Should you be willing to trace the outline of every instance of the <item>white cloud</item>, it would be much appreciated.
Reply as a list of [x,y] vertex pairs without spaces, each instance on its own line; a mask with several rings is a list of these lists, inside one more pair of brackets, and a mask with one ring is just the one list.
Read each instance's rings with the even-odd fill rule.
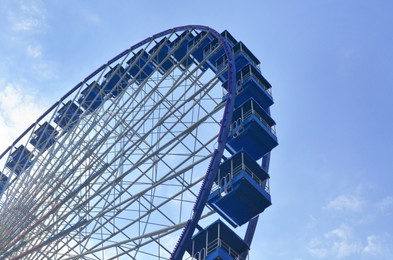
[[352,233],[351,229],[347,226],[343,225],[325,234],[325,238],[329,240],[330,240],[331,244],[330,252],[334,255],[335,255],[339,258],[341,258],[355,253],[359,251],[360,247],[360,245],[354,241],[352,239]]
[[382,252],[382,247],[376,236],[372,235],[373,236],[368,236],[367,240],[367,244],[363,249],[363,253],[373,255],[380,255]]
[[14,15],[11,16],[12,24],[12,29],[15,31],[29,31],[38,28],[39,24],[40,24],[38,20],[30,17],[26,18],[27,17],[21,18],[19,20],[18,16]]
[[[4,45],[6,52],[3,54],[2,59],[5,65],[1,76],[9,79],[13,79],[17,78],[18,81],[25,80],[34,76],[34,80],[45,81],[56,78],[56,66],[55,62],[47,60],[44,56],[46,42],[42,41],[42,37],[45,33],[48,27],[46,17],[46,7],[41,0],[33,0],[29,1],[19,0],[7,1],[1,3],[4,15],[0,19],[1,27],[4,27],[3,33],[4,35]],[[19,62],[24,59],[23,63]],[[29,59],[25,59],[27,56]]]
[[392,246],[393,238],[391,234],[385,234],[383,235],[371,235],[367,237],[367,242],[363,249],[362,254],[364,257],[364,259],[369,259],[388,260],[393,259],[393,251]]
[[38,58],[42,56],[42,46],[40,45],[28,45],[26,49],[26,52],[29,57],[34,58]]
[[16,1],[16,7],[11,9],[9,12],[9,16],[10,26],[13,31],[18,32],[38,32],[42,30],[45,26],[46,22],[45,21],[45,14],[42,3],[38,1]]
[[1,123],[0,132],[0,151],[2,152],[29,126],[41,115],[45,108],[44,104],[40,104],[31,94],[25,92],[21,87],[14,84],[0,84],[0,125]]
[[314,256],[320,258],[325,258],[325,257],[338,259],[357,254],[362,250],[361,244],[355,239],[353,237],[351,228],[345,225],[343,225],[326,233],[322,237],[318,237],[311,240],[308,247],[308,251]]
[[388,196],[384,198],[384,199],[377,203],[377,207],[379,211],[386,213],[393,209],[393,196]]
[[389,233],[383,235],[379,234],[361,235],[362,230],[354,229],[351,226],[343,224],[338,227],[331,230],[321,235],[315,237],[310,240],[307,247],[308,252],[315,258],[326,259],[376,259],[380,260],[385,259],[393,259],[393,252],[391,248],[392,241],[392,237]]
[[86,6],[82,5],[81,5],[74,11],[76,11],[78,15],[88,23],[94,25],[98,25],[102,23],[102,20],[100,16],[96,11],[91,8],[87,8]]
[[41,61],[36,62],[33,64],[32,65],[32,71],[34,72],[38,79],[43,80],[50,80],[55,79],[59,77],[57,72],[57,68],[56,63],[49,61],[45,61],[39,60]]
[[340,227],[330,231],[331,232],[326,233],[325,236],[327,238],[338,238],[343,240],[347,240],[351,235],[351,231],[349,227],[345,225],[340,226]]
[[101,19],[98,15],[90,13],[91,14],[87,14],[86,16],[86,20],[91,23],[94,24],[99,24],[101,23]]
[[351,195],[340,195],[328,203],[327,208],[332,210],[347,211],[359,211],[364,208],[362,207],[365,205],[365,201],[361,198],[357,196]]
[[308,250],[312,255],[318,257],[318,258],[322,258],[326,257],[329,253],[329,250],[323,246],[323,243],[321,239],[319,238],[313,238],[309,243]]

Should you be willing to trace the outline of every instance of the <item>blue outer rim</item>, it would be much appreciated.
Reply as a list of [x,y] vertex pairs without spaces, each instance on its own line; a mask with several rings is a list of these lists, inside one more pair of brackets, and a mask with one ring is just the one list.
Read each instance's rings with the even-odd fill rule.
[[228,60],[228,97],[226,101],[226,104],[218,138],[218,146],[214,153],[209,165],[194,206],[192,217],[188,220],[170,258],[176,260],[182,258],[186,250],[187,246],[191,243],[191,239],[203,211],[215,179],[217,176],[218,169],[223,155],[228,135],[233,112],[236,90],[236,72],[235,63],[231,47],[229,46],[224,37],[216,31],[208,27],[204,26],[193,25],[191,26],[177,27],[173,29],[185,30],[194,29],[202,30],[210,33],[220,41],[223,47]]
[[228,60],[228,94],[218,138],[218,146],[214,152],[195,203],[191,219],[189,219],[177,243],[171,256],[171,259],[181,259],[185,253],[187,245],[190,243],[191,239],[202,213],[217,174],[221,159],[223,155],[232,117],[236,92],[236,71],[234,58],[231,48],[224,37],[215,30],[207,26],[199,25],[186,25],[166,30],[149,37],[125,50],[101,66],[93,72],[82,81],[76,85],[46,111],[11,144],[4,152],[0,154],[0,160],[30,131],[46,116],[58,106],[63,101],[82,86],[86,82],[95,76],[112,63],[136,49],[151,41],[169,34],[181,31],[190,30],[198,30],[211,33],[215,38],[221,42]]

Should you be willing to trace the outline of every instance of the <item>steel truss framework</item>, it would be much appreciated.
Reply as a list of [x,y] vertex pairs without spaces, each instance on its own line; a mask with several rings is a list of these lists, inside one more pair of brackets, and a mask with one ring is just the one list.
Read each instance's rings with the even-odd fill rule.
[[[181,259],[185,253],[185,248],[200,220],[208,219],[215,213],[206,203],[223,156],[234,105],[236,76],[233,54],[224,37],[212,29],[202,26],[185,26],[168,30],[152,36],[126,50],[99,68],[71,90],[47,111],[12,144],[0,157],[1,189],[0,212],[0,258],[19,259]],[[225,54],[224,67],[212,71],[210,59],[220,52]],[[198,46],[208,39],[216,41],[210,50],[204,50],[201,58],[197,57]],[[223,87],[223,78],[228,83]],[[256,219],[249,226],[256,225]]]

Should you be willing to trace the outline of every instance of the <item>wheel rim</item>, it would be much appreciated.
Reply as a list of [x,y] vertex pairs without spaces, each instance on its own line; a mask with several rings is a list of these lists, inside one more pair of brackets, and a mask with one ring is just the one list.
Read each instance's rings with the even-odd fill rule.
[[[223,151],[228,130],[223,125],[230,120],[234,91],[225,91],[219,77],[228,72],[227,66],[215,73],[206,67],[209,55],[202,61],[188,64],[192,49],[181,59],[175,61],[171,70],[160,71],[191,34],[206,33],[203,37],[217,38],[219,34],[207,27],[190,26],[172,29],[153,36],[133,46],[102,66],[74,88],[32,125],[14,144],[21,143],[31,152],[32,165],[25,165],[16,178],[15,168],[4,167],[2,172],[15,177],[8,180],[8,188],[2,191],[0,215],[5,224],[0,232],[0,242],[3,246],[0,255],[18,258],[28,256],[32,259],[46,257],[64,259],[78,256],[94,259],[110,259],[120,257],[140,259],[144,256],[169,257],[182,229],[195,211],[200,213],[197,218],[211,214],[209,207],[194,208],[207,170],[214,161],[219,162]],[[129,72],[136,63],[126,64],[132,56],[137,57],[140,50],[148,51],[161,40],[170,41],[179,37],[179,32],[185,32],[185,36],[155,68],[148,78],[139,77],[147,66],[142,64],[135,76],[127,80],[127,87],[113,88],[112,92],[102,93],[105,86],[104,79],[109,85],[110,77],[105,78],[109,70],[119,64]],[[78,120],[71,120],[61,126],[61,121],[55,122],[60,110],[70,102],[77,104],[83,91],[95,82],[102,86],[101,91],[82,112],[75,110],[72,116],[79,115]],[[55,127],[58,134],[53,136],[56,142],[47,149],[38,149],[29,143],[37,130],[45,121]],[[15,149],[4,152],[1,159],[6,163]],[[92,107],[101,95],[103,99],[97,108]],[[210,55],[223,48],[219,40],[216,48]],[[148,63],[155,57],[153,52]],[[235,88],[229,83],[229,89]],[[116,94],[117,89],[123,90]]]

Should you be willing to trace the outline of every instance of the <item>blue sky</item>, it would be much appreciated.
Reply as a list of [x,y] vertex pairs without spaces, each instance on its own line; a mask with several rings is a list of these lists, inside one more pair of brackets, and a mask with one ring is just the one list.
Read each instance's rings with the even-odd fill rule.
[[391,99],[393,95],[393,21],[391,14],[393,3],[388,0],[367,1],[361,0],[250,1],[213,1],[209,0],[193,1],[176,0],[116,1],[38,0],[20,1],[2,0],[0,7],[0,151],[4,149],[47,108],[96,68],[126,48],[153,34],[172,27],[189,24],[207,25],[219,31],[229,30],[238,40],[242,40],[261,61],[263,74],[272,84],[275,104],[272,108],[272,116],[276,121],[280,146],[273,151],[270,170],[273,205],[262,214],[252,248],[251,259],[393,259],[393,228],[391,224],[393,216],[393,161],[390,157],[393,153],[393,111]]

